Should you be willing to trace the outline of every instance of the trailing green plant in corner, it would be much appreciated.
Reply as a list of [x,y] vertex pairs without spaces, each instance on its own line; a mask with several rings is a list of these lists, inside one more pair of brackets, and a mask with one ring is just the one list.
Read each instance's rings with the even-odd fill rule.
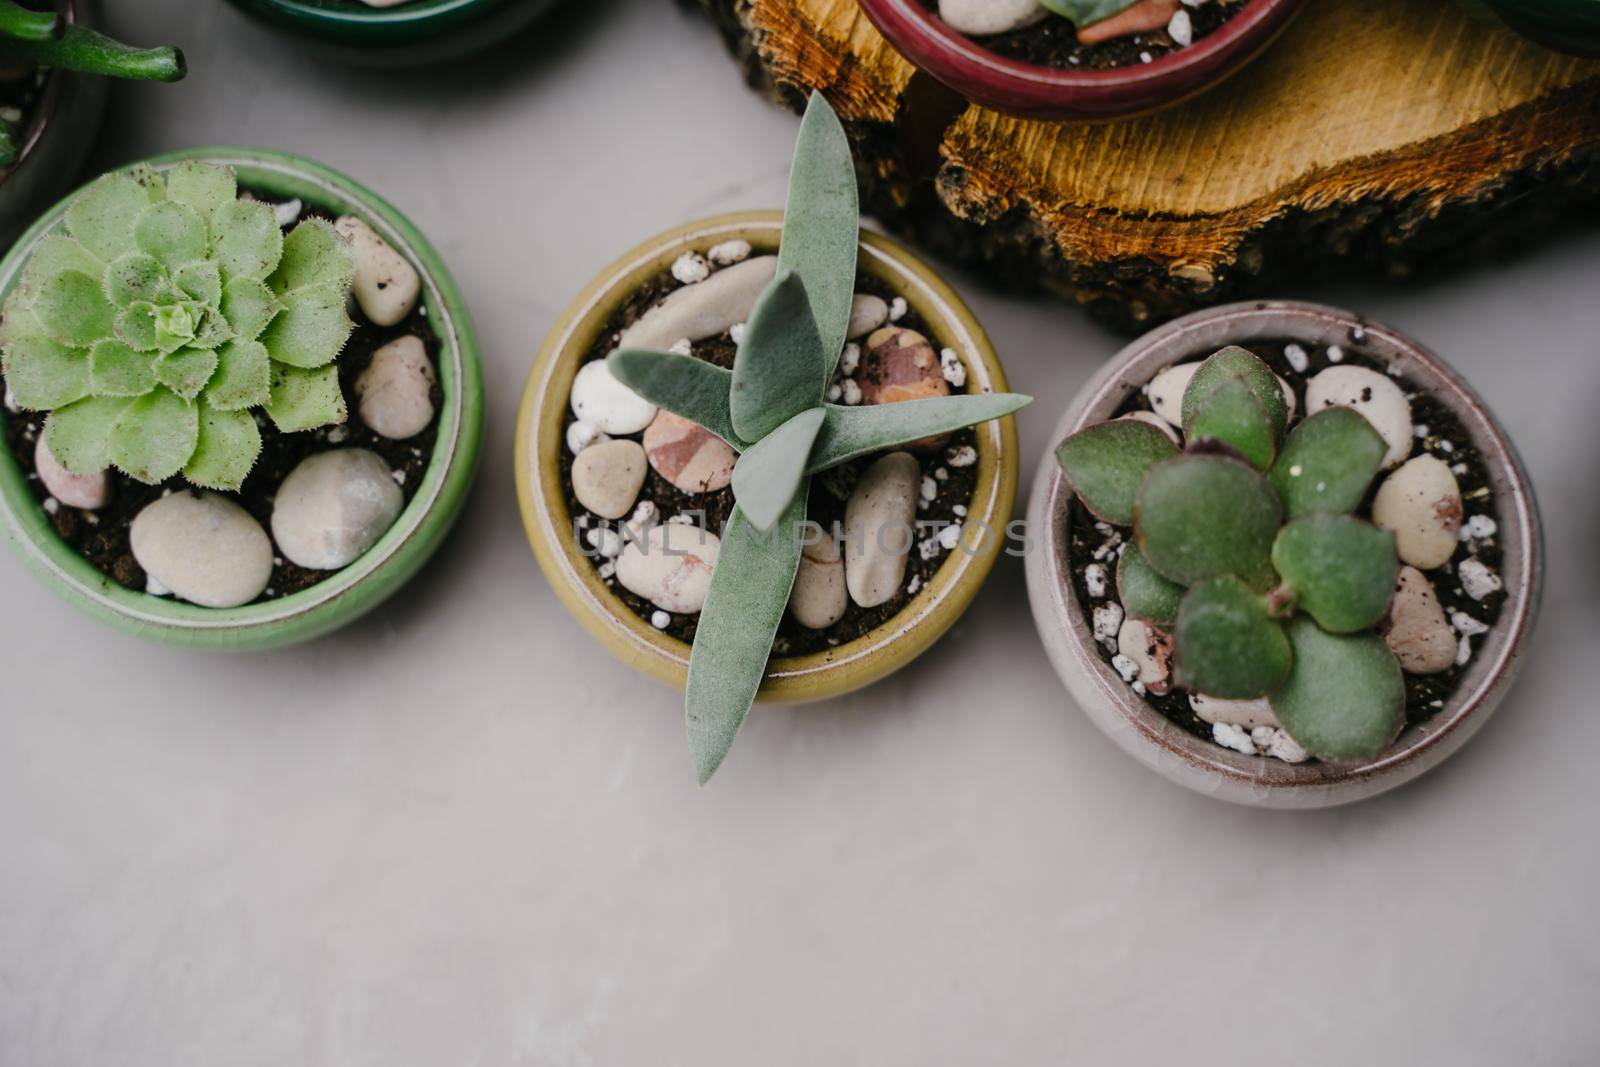
[[345,310],[355,270],[349,245],[323,219],[306,219],[285,237],[269,204],[237,198],[236,178],[230,168],[185,161],[163,174],[145,166],[103,176],[76,195],[66,210],[63,228],[41,239],[5,305],[0,344],[6,381],[22,408],[49,412],[44,435],[50,450],[69,471],[88,473],[112,466],[151,485],[181,472],[193,484],[216,489],[238,489],[262,447],[253,409],[262,408],[282,432],[303,430],[344,421],[346,410],[334,361],[354,327]]
[[821,94],[813,94],[803,120],[792,170],[776,275],[755,304],[730,372],[688,355],[644,350],[618,350],[607,359],[615,377],[657,406],[696,422],[741,452],[731,479],[736,504],[726,528],[695,638],[688,675],[686,711],[689,744],[699,781],[706,782],[721,764],[756,696],[799,565],[811,475],[868,454],[1005,416],[1030,401],[1017,394],[962,395],[855,407],[824,403],[825,390],[843,351],[855,283],[859,228],[857,189],[848,142],[837,117]]
[[[183,78],[187,70],[182,52],[172,47],[141,49],[128,46],[86,27],[69,23],[58,11],[36,11],[9,0],[0,0],[0,65],[42,67],[124,79],[174,81]],[[19,131],[15,123],[0,122],[0,166],[9,166],[17,161]]]
[[1382,464],[1387,446],[1377,430],[1357,411],[1335,406],[1313,413],[1287,433],[1288,408],[1276,376],[1259,358],[1241,347],[1217,351],[1197,369],[1182,398],[1183,448],[1153,424],[1128,417],[1089,426],[1061,443],[1057,459],[1087,510],[1107,523],[1133,527],[1134,537],[1118,564],[1117,585],[1126,613],[1173,637],[1175,679],[1193,692],[1222,699],[1267,698],[1283,728],[1310,753],[1327,760],[1371,759],[1393,740],[1403,724],[1405,693],[1399,662],[1374,629],[1386,617],[1399,568],[1393,535],[1353,515]]

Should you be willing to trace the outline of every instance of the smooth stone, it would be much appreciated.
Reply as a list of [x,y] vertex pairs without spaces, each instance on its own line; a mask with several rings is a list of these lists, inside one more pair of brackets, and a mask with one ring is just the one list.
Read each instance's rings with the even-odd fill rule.
[[1399,558],[1403,562],[1425,570],[1440,566],[1452,557],[1458,544],[1463,508],[1459,485],[1449,467],[1434,456],[1424,454],[1409,460],[1386,477],[1373,500],[1372,519],[1376,525],[1393,533]]
[[403,320],[416,306],[421,286],[419,275],[409,262],[391,247],[364,221],[353,216],[343,216],[334,223],[335,230],[351,242],[355,265],[354,292],[364,315],[378,326],[392,326]]
[[681,339],[693,342],[720,335],[735,325],[746,321],[758,297],[776,273],[777,256],[763,256],[749,259],[717,271],[704,281],[674,291],[646,312],[631,326],[622,332],[618,342],[619,348],[665,349]]
[[[948,396],[953,391],[943,372],[939,356],[927,339],[916,331],[901,326],[886,326],[872,333],[866,341],[854,380],[860,387],[860,404],[881,404]],[[925,453],[942,448],[949,438],[947,433],[917,440],[906,447]]]
[[853,297],[847,328],[847,340],[855,340],[876,330],[887,322],[889,314],[889,307],[886,301],[876,295],[856,293]]
[[1048,15],[1049,11],[1036,0],[940,0],[938,11],[940,19],[959,33],[972,36],[989,36],[1004,33],[1037,23]]
[[918,462],[909,452],[897,451],[879,458],[862,475],[846,503],[845,515],[845,564],[848,593],[859,606],[870,609],[894,597],[903,579],[907,557],[914,538],[914,526],[921,476]]
[[691,495],[720,490],[730,484],[737,455],[728,444],[705,428],[671,412],[660,410],[644,432],[644,449],[652,467],[678,489]]
[[844,566],[837,538],[829,531],[812,531],[816,538],[815,543],[803,545],[798,571],[789,602],[789,612],[801,625],[814,630],[826,629],[839,621],[847,610],[849,597]]
[[1389,447],[1383,461],[1383,467],[1395,467],[1409,455],[1414,440],[1410,405],[1400,387],[1388,376],[1364,367],[1349,365],[1337,365],[1324,370],[1307,382],[1306,407],[1308,416],[1328,407],[1343,406],[1351,408],[1365,417],[1380,434]]
[[607,519],[618,519],[631,512],[644,481],[647,467],[645,450],[638,442],[627,439],[615,439],[592,445],[577,455],[572,464],[571,473],[574,494],[581,505],[595,514]]
[[360,417],[367,426],[382,437],[402,441],[421,433],[432,422],[435,412],[431,394],[436,378],[423,341],[413,334],[387,343],[374,352],[370,363],[354,383]]
[[87,474],[77,474],[66,469],[47,447],[45,435],[41,433],[38,437],[34,453],[35,470],[47,491],[63,505],[90,511],[104,507],[109,498],[109,479],[105,469]]
[[239,504],[217,493],[176,491],[153,502],[140,511],[130,526],[130,544],[135,559],[154,581],[184,600],[208,608],[234,608],[255,600],[267,587],[273,568],[273,545],[259,523]]
[[1503,589],[1503,581],[1494,571],[1476,557],[1472,557],[1462,561],[1458,569],[1458,575],[1464,591],[1474,600],[1481,601]]
[[1132,661],[1139,668],[1135,681],[1142,683],[1148,692],[1155,695],[1164,695],[1170,689],[1172,642],[1168,636],[1140,619],[1125,618],[1118,632],[1118,653]]
[[575,455],[581,452],[591,445],[612,439],[597,426],[582,419],[576,419],[567,426],[565,438],[568,449]]
[[1247,727],[1266,726],[1281,727],[1266,697],[1249,700],[1230,700],[1208,697],[1198,693],[1191,693],[1189,697],[1190,706],[1197,716],[1207,723]]
[[575,375],[570,394],[570,405],[577,418],[596,426],[605,434],[622,435],[636,433],[644,429],[657,414],[656,406],[632,391],[614,376],[605,361],[597,359],[584,364]]
[[291,471],[277,491],[271,521],[272,535],[283,555],[295,564],[311,569],[332,570],[344,567],[361,556],[394,524],[404,504],[403,495],[386,462],[378,454],[362,449],[340,449],[308,456]]
[[1418,675],[1437,673],[1454,665],[1458,649],[1456,637],[1427,577],[1414,567],[1407,566],[1400,569],[1395,593],[1383,632],[1386,643],[1405,672]]
[[669,522],[651,527],[642,539],[629,541],[617,559],[616,576],[625,588],[662,609],[675,614],[697,614],[703,607],[720,548],[720,540],[716,535],[686,523]]
[[[1197,361],[1166,368],[1151,379],[1146,389],[1147,397],[1155,414],[1172,427],[1182,429],[1182,402],[1185,391],[1203,361]],[[1298,404],[1294,391],[1287,381],[1280,376],[1276,376],[1291,419],[1295,415]]]

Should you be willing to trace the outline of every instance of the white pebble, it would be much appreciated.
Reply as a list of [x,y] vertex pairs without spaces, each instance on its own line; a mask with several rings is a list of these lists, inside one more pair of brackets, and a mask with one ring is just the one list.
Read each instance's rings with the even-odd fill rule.
[[1502,589],[1503,584],[1499,576],[1475,556],[1462,562],[1457,571],[1464,590],[1472,599],[1480,601]]
[[941,528],[937,536],[940,546],[947,551],[953,551],[959,543],[963,528],[960,523],[952,523]]
[[1219,744],[1245,755],[1256,755],[1257,751],[1249,733],[1238,726],[1220,722],[1213,724],[1213,740]]
[[923,476],[920,483],[920,496],[922,500],[930,502],[936,498],[938,491],[937,481],[929,476]]
[[1461,539],[1466,540],[1483,540],[1494,536],[1497,531],[1497,524],[1494,519],[1486,515],[1478,514],[1468,518],[1461,530]]
[[371,451],[359,449],[343,449],[309,455],[292,470],[277,491],[271,518],[272,535],[283,555],[300,567],[330,571],[343,567],[360,557],[395,523],[405,501],[384,459]]
[[1298,344],[1290,344],[1284,347],[1284,355],[1291,368],[1297,373],[1303,373],[1309,368],[1309,357],[1306,349]]
[[689,356],[693,354],[693,343],[687,338],[680,338],[666,350],[671,353],[685,356]]
[[303,204],[300,199],[296,198],[288,201],[271,205],[277,225],[281,228],[285,228],[298,221],[303,209]]
[[698,253],[691,250],[683,253],[672,263],[671,272],[674,278],[685,285],[693,284],[703,281],[711,275],[711,269],[706,259]]
[[[1329,361],[1333,363],[1339,363],[1343,361],[1345,353],[1341,346],[1335,345],[1331,345],[1326,349],[1326,354]],[[1366,334],[1360,327],[1356,327],[1352,332],[1352,336],[1358,341],[1362,340]]]
[[707,255],[711,262],[719,266],[726,266],[743,261],[751,255],[752,248],[749,242],[742,239],[732,239],[715,245],[708,251]]
[[624,546],[624,539],[615,531],[606,527],[597,527],[586,532],[585,538],[588,543],[601,557],[609,559],[619,556]]
[[1114,647],[1124,618],[1124,608],[1114,601],[1094,608],[1092,614],[1093,633],[1095,640]]
[[266,587],[271,575],[273,554],[271,542],[259,523],[238,503],[220,494],[208,491],[197,494],[185,492],[166,494],[141,510],[130,525],[130,546],[136,562],[162,587],[191,602],[209,608],[235,608],[256,599]]
[[1179,47],[1187,47],[1193,42],[1193,31],[1192,22],[1188,12],[1180,9],[1174,14],[1169,22],[1167,29],[1168,34]]
[[862,390],[854,378],[847,378],[841,384],[841,399],[846,406],[855,406],[860,404],[862,399]]
[[566,443],[569,450],[575,455],[591,445],[612,439],[608,435],[602,432],[598,426],[583,419],[577,419],[568,425],[566,432]]
[[1084,574],[1085,585],[1091,597],[1098,599],[1104,598],[1107,590],[1108,573],[1106,567],[1100,563],[1092,563],[1085,567]]
[[964,387],[967,377],[966,369],[955,350],[947,347],[940,351],[941,372],[946,381],[955,388],[960,388]]
[[1477,636],[1488,632],[1488,626],[1479,620],[1461,611],[1456,611],[1451,616],[1451,625],[1458,633],[1464,636]]
[[1470,660],[1472,652],[1470,637],[1463,634],[1459,640],[1457,655],[1455,661],[1455,665],[1459,667],[1467,664]]
[[1310,752],[1298,743],[1285,730],[1277,729],[1274,734],[1272,741],[1268,749],[1268,754],[1285,762],[1293,764],[1303,763],[1310,759]]
[[652,625],[659,630],[664,630],[671,624],[671,616],[665,611],[657,610],[652,613],[650,621]]
[[1111,664],[1121,676],[1124,682],[1132,682],[1138,677],[1139,667],[1132,659],[1125,655],[1119,654],[1112,658]]
[[859,344],[854,342],[844,344],[839,365],[839,373],[845,376],[853,375],[858,368],[861,355],[861,348]]
[[747,331],[747,323],[742,322],[733,324],[728,331],[730,340],[736,345],[742,344],[745,338]]
[[431,394],[436,378],[423,341],[415,335],[406,335],[381,346],[372,356],[370,364],[355,381],[354,387],[358,400],[358,410],[363,423],[380,436],[393,440],[405,440],[423,432],[433,420],[435,412]]
[[604,360],[593,360],[583,365],[576,374],[571,390],[570,401],[573,412],[578,418],[592,423],[608,434],[622,435],[641,432],[656,415],[657,407],[632,391],[614,376]]
[[1401,390],[1391,379],[1367,368],[1358,366],[1329,367],[1307,382],[1306,403],[1308,415],[1332,406],[1348,407],[1365,416],[1389,446],[1383,462],[1384,467],[1394,467],[1406,458],[1412,447],[1412,425],[1410,404]]
[[898,322],[909,311],[907,302],[904,297],[895,296],[890,304],[889,311],[889,320],[892,322]]
[[978,458],[976,449],[969,445],[962,445],[950,450],[947,454],[947,461],[950,467],[961,468],[969,467],[975,464]]
[[335,221],[334,228],[351,243],[355,266],[354,291],[361,309],[372,322],[380,326],[392,326],[403,320],[416,305],[420,292],[420,277],[410,263],[390,246],[364,221],[353,216],[344,216]]

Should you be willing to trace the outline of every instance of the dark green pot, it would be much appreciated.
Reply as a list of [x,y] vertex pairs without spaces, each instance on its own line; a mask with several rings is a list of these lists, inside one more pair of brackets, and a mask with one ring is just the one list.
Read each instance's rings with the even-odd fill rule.
[[[125,588],[104,575],[58,537],[10,449],[0,449],[0,538],[10,545],[24,564],[63,598],[96,619],[141,636],[188,647],[258,650],[313,638],[348,623],[382,602],[412,577],[440,545],[462,507],[474,475],[482,431],[484,393],[478,348],[464,301],[436,250],[396,208],[346,176],[304,158],[262,148],[195,148],[148,159],[158,169],[189,158],[233,166],[243,186],[279,199],[294,198],[336,214],[353,214],[363,219],[418,270],[422,280],[422,300],[440,345],[434,358],[443,395],[436,444],[419,489],[390,529],[362,557],[307,589],[275,600],[228,609],[210,609]],[[43,215],[0,262],[0,302],[10,292],[34,247],[63,219],[65,200]],[[0,429],[8,415],[0,408]]]
[[561,0],[415,0],[388,8],[373,8],[357,0],[230,0],[235,6],[275,27],[305,36],[342,59],[366,65],[406,65],[453,60],[503,41],[558,4]]
[[1600,57],[1600,0],[1457,0],[1473,13],[1504,25],[1521,35],[1550,49],[1584,57]]

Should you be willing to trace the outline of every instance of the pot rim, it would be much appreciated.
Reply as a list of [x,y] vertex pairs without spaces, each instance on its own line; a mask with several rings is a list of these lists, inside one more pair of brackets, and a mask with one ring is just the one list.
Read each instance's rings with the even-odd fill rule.
[[[570,613],[613,655],[657,680],[681,689],[686,679],[690,645],[660,632],[632,612],[603,582],[574,542],[559,468],[570,379],[619,303],[682,251],[740,237],[766,253],[776,249],[783,215],[777,211],[749,211],[710,217],[653,236],[605,268],[562,313],[533,364],[519,414],[514,459],[519,502],[526,532],[544,575]],[[1005,526],[1012,518],[1018,474],[1018,444],[1013,416],[978,426],[979,472],[967,523],[985,523],[995,532],[971,552],[953,552],[924,588],[894,617],[853,641],[819,654],[773,658],[759,694],[762,701],[800,702],[844,694],[883,677],[919,656],[961,616],[983,583],[1001,550]],[[860,247],[861,263],[893,284],[924,315],[943,346],[957,349],[968,369],[970,387],[999,393],[1009,387],[989,340],[970,311],[949,286],[899,242],[863,230]]]
[[1049,120],[1114,118],[1142,113],[1176,103],[1207,90],[1256,57],[1283,31],[1305,0],[1250,0],[1246,7],[1208,36],[1151,62],[1105,70],[1058,69],[1004,57],[948,26],[920,0],[859,0],[864,12],[888,41],[913,64],[970,101],[1021,117]]
[[[275,645],[316,636],[349,621],[371,608],[409,578],[435,548],[462,505],[474,473],[482,426],[482,382],[478,348],[465,304],[440,256],[414,226],[384,199],[343,174],[303,157],[268,149],[221,146],[192,148],[150,157],[139,162],[162,168],[193,158],[235,167],[243,185],[278,183],[325,209],[356,213],[419,270],[424,308],[441,347],[435,358],[444,395],[437,438],[422,485],[391,528],[360,558],[306,589],[272,601],[224,609],[207,608],[129,590],[108,579],[57,537],[8,450],[0,458],[0,529],[29,566],[66,597],[99,618],[140,634],[191,646],[237,647]],[[57,225],[76,189],[43,214],[0,261],[0,297],[11,290],[36,244]]]
[[[1542,528],[1531,481],[1510,440],[1483,400],[1439,356],[1399,331],[1331,306],[1291,301],[1252,301],[1196,312],[1158,328],[1124,348],[1084,386],[1059,422],[1035,480],[1029,512],[1030,527],[1041,542],[1027,562],[1028,591],[1039,633],[1059,675],[1088,717],[1125,751],[1179,785],[1226,800],[1270,807],[1313,808],[1363,799],[1403,784],[1441,763],[1487,722],[1520,670],[1520,652],[1534,624],[1542,594],[1543,562]],[[1077,429],[1108,417],[1162,367],[1199,358],[1227,344],[1277,340],[1353,344],[1401,368],[1400,372],[1454,412],[1484,458],[1494,490],[1503,560],[1500,574],[1510,595],[1444,708],[1424,722],[1406,727],[1394,744],[1375,760],[1349,764],[1318,762],[1295,765],[1268,757],[1243,755],[1196,736],[1165,718],[1134,692],[1097,652],[1086,613],[1073,588],[1063,529],[1074,497],[1053,456],[1054,445]]]
[[418,0],[392,8],[332,8],[309,3],[304,0],[250,0],[255,4],[277,10],[294,18],[339,28],[362,27],[378,27],[411,29],[425,26],[433,20],[454,20],[465,16],[475,8],[487,9],[506,5],[510,0]]

